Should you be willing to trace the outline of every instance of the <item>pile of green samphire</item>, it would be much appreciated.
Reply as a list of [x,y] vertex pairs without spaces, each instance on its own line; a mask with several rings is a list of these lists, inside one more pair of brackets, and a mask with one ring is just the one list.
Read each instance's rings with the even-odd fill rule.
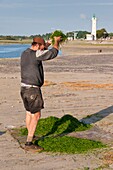
[[[35,135],[39,137],[38,140],[34,141],[35,144],[38,144],[44,148],[44,151],[48,152],[63,153],[73,154],[76,153],[82,153],[93,150],[94,149],[101,148],[105,147],[105,145],[98,141],[91,140],[87,139],[77,138],[69,136],[68,135],[69,133],[79,131],[83,131],[87,130],[93,126],[80,122],[74,117],[70,115],[64,115],[63,117],[59,118],[51,116],[52,117],[43,118],[39,120],[38,126],[37,126]],[[20,131],[20,135],[27,135],[27,129],[25,128],[21,128]]]
[[55,30],[57,31],[54,31],[52,35],[50,37],[51,41],[52,39],[52,44],[54,44],[54,38],[55,36],[58,37],[60,36],[61,38],[60,44],[66,41],[67,40],[67,36],[60,30]]

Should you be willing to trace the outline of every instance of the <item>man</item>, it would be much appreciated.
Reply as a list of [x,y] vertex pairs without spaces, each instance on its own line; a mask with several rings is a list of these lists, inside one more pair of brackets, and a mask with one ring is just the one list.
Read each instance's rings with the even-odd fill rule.
[[49,50],[45,50],[49,46],[47,45],[42,37],[35,37],[32,42],[31,47],[27,49],[22,53],[21,58],[21,95],[26,111],[26,125],[28,132],[27,140],[25,145],[25,149],[28,150],[43,150],[43,148],[32,143],[37,124],[41,116],[41,109],[45,108],[44,107],[44,104],[41,92],[41,86],[43,85],[44,81],[44,75],[42,61],[49,60],[54,58],[57,56],[59,47],[60,37],[54,37],[55,42],[54,43],[53,47]]

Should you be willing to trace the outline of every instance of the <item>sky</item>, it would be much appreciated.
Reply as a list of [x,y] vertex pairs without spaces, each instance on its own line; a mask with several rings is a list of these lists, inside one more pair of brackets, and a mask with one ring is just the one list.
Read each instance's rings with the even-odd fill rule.
[[23,36],[23,35],[27,36],[41,34],[41,35],[47,33],[53,32],[55,30],[62,30],[64,33],[72,31],[87,31],[91,32],[91,20],[94,13],[97,19],[97,30],[100,29],[105,28],[108,33],[113,32],[113,0],[0,0],[0,35],[19,35]]

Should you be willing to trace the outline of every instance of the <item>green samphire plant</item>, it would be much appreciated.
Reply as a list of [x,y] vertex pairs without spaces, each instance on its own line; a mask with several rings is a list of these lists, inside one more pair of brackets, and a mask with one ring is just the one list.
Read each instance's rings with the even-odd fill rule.
[[66,41],[67,40],[67,36],[60,30],[55,30],[51,36],[50,37],[52,41],[52,44],[54,44],[54,38],[55,36],[58,37],[60,36],[61,38],[60,44]]

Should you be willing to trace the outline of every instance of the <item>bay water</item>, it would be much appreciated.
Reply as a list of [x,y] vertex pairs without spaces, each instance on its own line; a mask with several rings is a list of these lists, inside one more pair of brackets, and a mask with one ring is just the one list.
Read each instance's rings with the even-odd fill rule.
[[16,58],[20,57],[22,52],[26,49],[30,47],[30,44],[8,44],[6,45],[0,45],[0,58]]

